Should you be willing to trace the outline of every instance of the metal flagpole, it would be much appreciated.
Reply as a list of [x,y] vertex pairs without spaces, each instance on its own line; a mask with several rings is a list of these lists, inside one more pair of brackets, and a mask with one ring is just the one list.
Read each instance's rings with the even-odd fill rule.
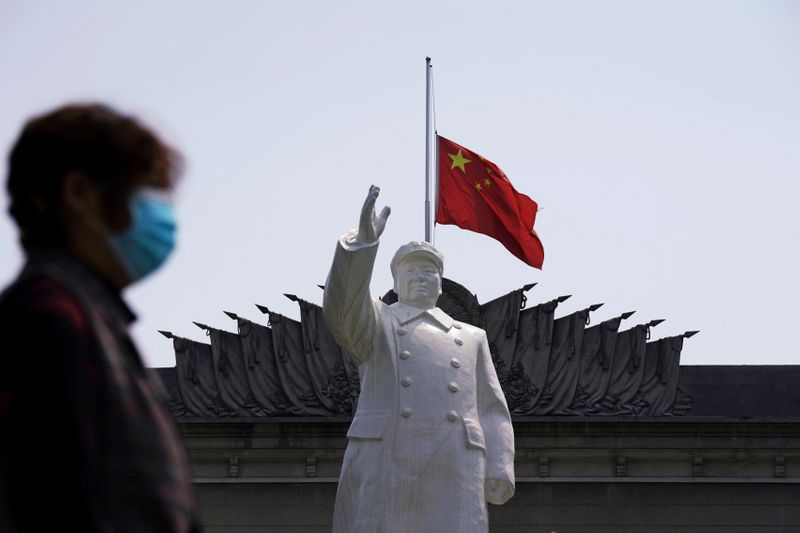
[[432,70],[431,71],[431,101],[432,130],[431,135],[432,149],[431,172],[432,190],[431,213],[431,244],[435,246],[436,242],[436,215],[438,211],[439,193],[439,174],[440,170],[439,163],[439,151],[438,132],[436,120],[435,83],[433,79]]
[[432,96],[431,71],[431,58],[426,56],[426,128],[425,132],[426,146],[425,177],[425,240],[430,243],[432,242],[431,207],[430,199],[431,191],[431,152],[432,130],[431,110]]

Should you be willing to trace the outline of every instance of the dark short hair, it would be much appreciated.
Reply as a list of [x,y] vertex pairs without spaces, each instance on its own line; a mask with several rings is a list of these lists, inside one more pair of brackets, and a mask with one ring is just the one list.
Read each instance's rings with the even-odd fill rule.
[[7,190],[10,197],[9,213],[20,229],[20,236],[23,247],[63,244],[65,236],[58,215],[64,177],[73,172],[80,172],[102,186],[111,198],[123,198],[136,186],[147,180],[171,189],[182,165],[180,155],[134,117],[122,114],[107,105],[92,103],[67,105],[30,119],[25,125],[10,153],[8,163]]

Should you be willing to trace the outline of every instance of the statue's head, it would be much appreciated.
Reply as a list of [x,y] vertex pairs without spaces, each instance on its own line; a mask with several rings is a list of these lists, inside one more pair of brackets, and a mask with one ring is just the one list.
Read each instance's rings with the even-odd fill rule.
[[435,307],[442,290],[443,258],[442,254],[428,242],[422,241],[413,241],[400,247],[392,259],[390,266],[394,281],[394,290],[398,297],[398,301],[405,304],[424,309]]

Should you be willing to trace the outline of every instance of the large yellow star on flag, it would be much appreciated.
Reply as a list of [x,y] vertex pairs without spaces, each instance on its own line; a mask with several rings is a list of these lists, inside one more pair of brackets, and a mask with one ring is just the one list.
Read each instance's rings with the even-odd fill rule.
[[465,158],[462,153],[462,150],[459,149],[457,154],[446,154],[451,158],[452,162],[451,169],[455,169],[457,167],[461,169],[463,173],[466,173],[465,164],[469,163],[472,161]]

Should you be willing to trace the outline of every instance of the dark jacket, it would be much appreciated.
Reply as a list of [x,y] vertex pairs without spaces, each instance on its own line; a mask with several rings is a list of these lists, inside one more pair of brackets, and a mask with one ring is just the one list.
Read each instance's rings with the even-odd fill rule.
[[0,501],[5,491],[5,514],[0,508],[0,530],[20,531],[151,532],[191,532],[199,529],[187,458],[172,419],[159,395],[160,384],[150,375],[129,336],[128,327],[135,318],[116,291],[77,259],[57,250],[32,253],[20,276],[0,297]]

